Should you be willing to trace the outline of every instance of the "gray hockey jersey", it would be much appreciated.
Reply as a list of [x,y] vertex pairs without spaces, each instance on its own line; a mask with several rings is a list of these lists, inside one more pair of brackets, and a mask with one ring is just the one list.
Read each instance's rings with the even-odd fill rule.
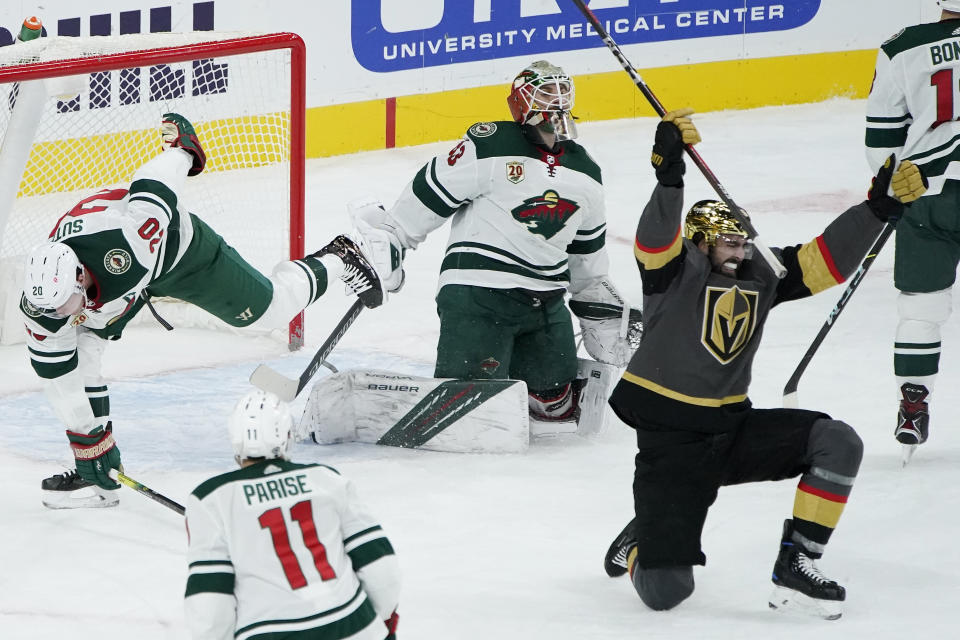
[[[644,335],[610,403],[633,396],[627,403],[638,407],[614,406],[621,416],[637,410],[654,422],[687,424],[706,431],[724,428],[711,409],[732,408],[747,402],[753,362],[769,310],[778,303],[806,297],[844,281],[855,269],[883,225],[864,204],[853,206],[834,220],[821,235],[804,244],[773,250],[787,270],[787,276],[780,280],[762,260],[746,260],[741,265],[736,278],[713,272],[710,259],[682,234],[682,188],[657,186],[639,221],[636,236],[635,255],[643,283],[644,299]],[[630,387],[642,394],[625,393]],[[645,404],[638,398],[653,399]]]

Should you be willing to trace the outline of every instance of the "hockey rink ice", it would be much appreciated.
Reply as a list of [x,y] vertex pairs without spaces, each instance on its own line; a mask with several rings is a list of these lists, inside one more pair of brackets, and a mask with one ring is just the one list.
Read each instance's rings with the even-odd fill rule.
[[[632,515],[633,432],[611,415],[605,431],[591,440],[571,435],[536,441],[525,455],[450,454],[354,444],[294,446],[293,460],[331,464],[355,482],[396,548],[404,576],[398,636],[401,640],[578,640],[770,638],[776,640],[934,638],[955,637],[960,595],[960,406],[960,314],[944,328],[941,371],[931,404],[931,436],[904,470],[893,434],[898,395],[891,365],[897,301],[892,282],[893,242],[888,242],[799,383],[800,407],[822,410],[853,425],[866,443],[858,484],[819,567],[849,590],[842,619],[832,622],[769,611],[767,603],[783,519],[791,516],[796,480],[724,488],[708,517],[702,541],[709,564],[695,570],[696,592],[675,610],[661,614],[645,608],[626,578],[609,579],[601,566],[606,547]],[[118,509],[51,511],[40,505],[40,479],[73,466],[64,433],[40,392],[22,344],[0,348],[0,638],[7,640],[155,640],[187,637],[181,606],[186,577],[186,539],[182,517],[124,487]],[[290,356],[280,341],[181,328],[169,334],[150,322],[108,347],[104,360],[118,445],[128,475],[180,502],[202,479],[235,468],[224,424],[233,404],[248,388],[247,377],[260,361],[295,377],[350,304],[338,282],[307,313],[307,348]],[[871,176],[863,153],[863,101],[836,100],[817,104],[697,115],[701,154],[771,247],[810,241],[837,214],[865,197]],[[364,311],[329,359],[339,369],[373,367],[430,376],[438,328],[433,298],[448,230],[440,229],[406,259],[407,285],[380,309]],[[642,290],[632,251],[635,223],[656,181],[649,160],[656,118],[581,124],[579,140],[601,165],[607,194],[607,242],[615,284],[637,304]],[[390,204],[429,156],[449,150],[452,141],[438,144],[307,161],[307,248],[313,252],[349,226],[345,203],[370,194]],[[782,387],[842,293],[844,284],[806,300],[780,305],[771,313],[755,366],[751,397],[756,407],[780,407]],[[687,163],[686,206],[714,194],[691,162]],[[308,392],[293,405],[299,417]]]

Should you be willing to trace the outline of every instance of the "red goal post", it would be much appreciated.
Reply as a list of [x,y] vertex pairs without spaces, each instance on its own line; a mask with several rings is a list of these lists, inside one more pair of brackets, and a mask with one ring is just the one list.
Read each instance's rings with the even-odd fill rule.
[[[47,237],[57,220],[83,198],[104,187],[125,187],[136,168],[159,151],[159,123],[163,112],[179,112],[193,122],[209,159],[204,174],[187,180],[184,207],[205,220],[253,265],[266,274],[281,260],[304,256],[305,44],[293,33],[254,34],[192,32],[43,38],[0,48],[0,333],[0,343],[22,342],[23,329],[18,313],[24,254]],[[176,326],[202,326],[230,330],[225,324],[193,306],[170,301],[157,307]],[[303,314],[292,320],[286,338],[292,350],[303,344]]]

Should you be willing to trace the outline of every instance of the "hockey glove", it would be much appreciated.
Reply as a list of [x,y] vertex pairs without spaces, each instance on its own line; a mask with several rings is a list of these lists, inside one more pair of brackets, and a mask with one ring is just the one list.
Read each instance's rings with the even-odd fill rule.
[[900,164],[891,181],[891,187],[895,197],[905,204],[909,204],[916,200],[924,194],[929,186],[929,182],[919,167],[915,165],[909,160],[905,160]]
[[120,485],[108,475],[111,469],[121,469],[120,453],[112,436],[112,426],[109,422],[106,427],[99,426],[88,434],[79,433],[67,430],[66,433],[75,457],[77,471],[83,479],[93,483],[102,488],[110,490],[117,489]]
[[398,235],[398,230],[389,223],[383,205],[376,201],[355,201],[348,204],[348,209],[364,248],[381,278],[385,290],[391,293],[399,292],[405,281],[405,273],[402,264],[406,249]]
[[679,187],[683,186],[682,178],[685,172],[685,164],[683,160],[684,144],[695,145],[701,141],[701,137],[689,116],[695,112],[690,107],[679,110],[668,112],[663,117],[657,128],[651,158],[651,162],[656,172],[657,179],[660,184],[666,186]]
[[[928,181],[919,168],[910,161],[903,161],[894,173],[897,157],[892,153],[873,179],[866,203],[876,217],[882,221],[895,224],[903,214],[904,204],[912,202],[921,196],[926,190],[928,186]],[[895,198],[886,194],[892,188]]]
[[571,311],[579,318],[583,344],[588,354],[596,361],[620,367],[627,365],[642,336],[642,316],[640,310],[632,308],[625,302],[611,282],[605,280],[601,280],[573,296],[569,303]]
[[193,164],[187,175],[192,176],[201,173],[204,169],[206,161],[206,156],[192,125],[187,119],[177,113],[168,113],[163,116],[161,127],[161,135],[164,149],[171,148],[182,148],[193,156]]

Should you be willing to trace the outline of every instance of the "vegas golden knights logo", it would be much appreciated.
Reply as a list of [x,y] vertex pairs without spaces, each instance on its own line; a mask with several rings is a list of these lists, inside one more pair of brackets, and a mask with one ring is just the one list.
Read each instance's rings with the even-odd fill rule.
[[758,293],[754,291],[744,291],[735,286],[731,288],[710,287],[706,288],[702,340],[703,344],[720,363],[726,364],[738,356],[752,337],[756,323]]

